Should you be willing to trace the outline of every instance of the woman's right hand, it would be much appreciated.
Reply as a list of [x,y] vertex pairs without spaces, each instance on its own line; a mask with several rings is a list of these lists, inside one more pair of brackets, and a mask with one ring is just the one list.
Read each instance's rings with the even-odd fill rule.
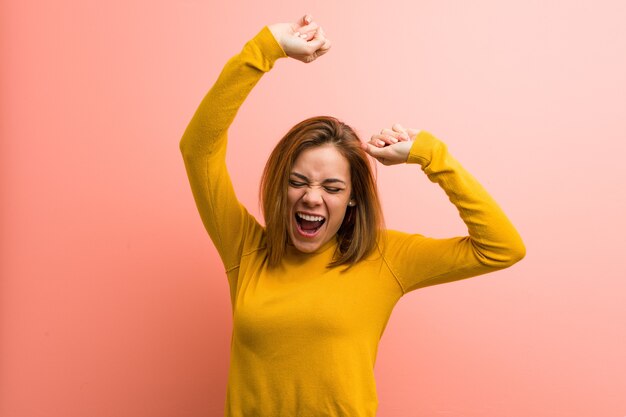
[[298,22],[292,23],[279,23],[268,26],[274,37],[288,56],[306,63],[312,62],[320,56],[326,53],[331,48],[331,42],[327,39],[323,30],[312,18],[310,15],[304,15]]

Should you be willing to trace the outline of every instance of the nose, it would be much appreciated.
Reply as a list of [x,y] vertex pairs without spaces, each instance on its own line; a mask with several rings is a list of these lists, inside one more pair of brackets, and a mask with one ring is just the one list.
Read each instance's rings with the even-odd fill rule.
[[302,199],[304,203],[310,206],[316,206],[320,204],[322,204],[323,200],[321,190],[315,187],[316,188],[312,187],[307,189]]

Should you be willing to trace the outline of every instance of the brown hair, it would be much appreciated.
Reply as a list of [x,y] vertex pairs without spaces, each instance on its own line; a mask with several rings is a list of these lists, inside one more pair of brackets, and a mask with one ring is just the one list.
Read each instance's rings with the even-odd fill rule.
[[338,242],[338,250],[328,267],[343,265],[351,266],[372,252],[376,246],[380,231],[383,226],[383,218],[375,180],[369,159],[360,146],[361,141],[353,129],[336,118],[328,116],[319,116],[304,120],[293,127],[289,131],[278,143],[270,155],[264,170],[260,186],[260,198],[265,219],[268,259],[270,266],[276,266],[285,252],[289,240],[287,223],[289,218],[287,196],[289,175],[293,165],[301,152],[305,149],[329,144],[333,145],[349,162],[352,187],[352,197],[357,205],[348,207],[342,224],[337,232]]

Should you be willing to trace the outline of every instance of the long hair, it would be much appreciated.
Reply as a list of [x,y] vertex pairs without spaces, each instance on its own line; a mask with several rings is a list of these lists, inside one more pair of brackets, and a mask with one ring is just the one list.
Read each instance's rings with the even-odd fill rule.
[[333,260],[327,267],[343,265],[351,266],[371,253],[377,245],[380,232],[383,227],[383,217],[375,179],[373,175],[369,159],[360,146],[360,140],[352,128],[335,118],[328,116],[319,116],[304,120],[293,127],[289,131],[278,143],[269,157],[262,176],[259,193],[266,225],[266,240],[269,266],[276,266],[284,254],[289,243],[288,226],[290,219],[287,198],[289,176],[296,159],[303,150],[329,144],[333,145],[349,161],[352,191],[352,197],[356,202],[356,206],[348,206],[344,219],[337,233],[338,249]]

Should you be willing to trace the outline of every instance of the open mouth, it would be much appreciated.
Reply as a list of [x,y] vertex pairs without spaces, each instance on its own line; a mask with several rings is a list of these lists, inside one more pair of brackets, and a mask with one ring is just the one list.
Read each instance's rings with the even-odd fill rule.
[[304,213],[296,212],[295,217],[296,222],[299,233],[307,237],[311,237],[315,236],[325,222],[326,219],[322,216],[305,214]]

